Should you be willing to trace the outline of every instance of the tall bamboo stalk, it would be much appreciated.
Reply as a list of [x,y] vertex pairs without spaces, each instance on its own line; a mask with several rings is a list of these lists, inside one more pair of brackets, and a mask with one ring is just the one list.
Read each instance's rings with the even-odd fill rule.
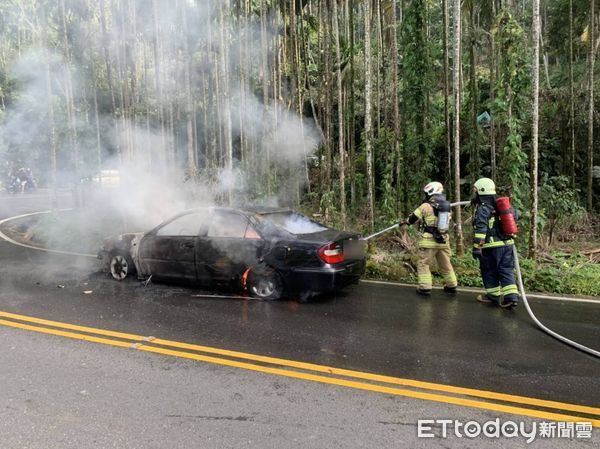
[[[453,0],[454,29],[453,50],[453,85],[454,107],[454,190],[455,201],[461,201],[460,166],[460,122],[461,100],[460,80],[461,62],[461,4],[460,0]],[[463,242],[462,219],[461,209],[457,208],[455,213],[456,231],[456,250],[458,255],[464,254]]]
[[587,210],[591,212],[593,205],[593,167],[594,159],[593,155],[594,149],[594,77],[595,55],[595,50],[594,46],[595,42],[595,0],[590,0],[589,42],[589,66],[588,99],[589,103],[588,108],[588,134],[587,157]]
[[538,207],[538,142],[539,120],[539,68],[540,46],[540,0],[533,0],[533,31],[532,84],[533,88],[532,115],[532,147],[530,159],[530,224],[529,247],[529,255],[532,259],[536,257],[537,243]]
[[367,199],[369,229],[372,233],[374,229],[374,191],[372,141],[372,127],[371,96],[372,76],[371,43],[371,0],[365,2],[364,20],[365,36],[365,132],[365,142],[368,195]]

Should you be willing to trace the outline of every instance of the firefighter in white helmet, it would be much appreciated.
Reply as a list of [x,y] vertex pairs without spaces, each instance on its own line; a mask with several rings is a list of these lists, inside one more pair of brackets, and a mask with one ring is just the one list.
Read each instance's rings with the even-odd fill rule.
[[452,296],[456,295],[457,279],[450,260],[451,254],[448,234],[450,215],[450,204],[445,198],[443,185],[439,182],[430,182],[423,189],[425,196],[423,202],[406,220],[400,221],[400,225],[410,225],[419,222],[422,235],[418,244],[419,252],[417,266],[418,284],[417,293],[424,296],[429,296],[432,289],[432,276],[430,268],[435,260],[445,280],[444,292]]

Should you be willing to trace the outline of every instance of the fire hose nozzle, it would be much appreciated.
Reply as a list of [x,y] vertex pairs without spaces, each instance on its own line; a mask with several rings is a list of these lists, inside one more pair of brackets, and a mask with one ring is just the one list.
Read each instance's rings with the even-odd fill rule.
[[365,237],[361,238],[361,240],[365,240],[365,241],[382,234],[390,231],[400,226],[400,223],[397,223],[395,224],[375,233]]

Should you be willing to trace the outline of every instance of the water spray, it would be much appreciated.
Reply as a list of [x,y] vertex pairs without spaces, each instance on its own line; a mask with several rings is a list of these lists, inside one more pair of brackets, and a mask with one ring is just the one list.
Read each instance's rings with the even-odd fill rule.
[[359,240],[367,241],[370,240],[370,239],[380,235],[386,233],[399,227],[400,225],[401,224],[397,223],[395,224],[375,233],[365,237],[363,237]]
[[[365,237],[361,238],[361,240],[366,241],[370,240],[370,239],[388,232],[400,227],[400,223],[395,224],[375,233]],[[459,202],[451,203],[450,206],[453,207],[458,207],[470,204],[470,201],[461,201],[463,202]]]

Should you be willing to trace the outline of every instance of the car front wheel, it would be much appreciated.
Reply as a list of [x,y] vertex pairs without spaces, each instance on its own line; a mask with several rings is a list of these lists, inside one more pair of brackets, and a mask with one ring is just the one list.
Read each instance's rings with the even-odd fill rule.
[[112,253],[110,260],[109,267],[111,276],[116,280],[121,281],[125,279],[128,276],[134,273],[135,268],[134,267],[133,262],[130,256],[122,252]]

